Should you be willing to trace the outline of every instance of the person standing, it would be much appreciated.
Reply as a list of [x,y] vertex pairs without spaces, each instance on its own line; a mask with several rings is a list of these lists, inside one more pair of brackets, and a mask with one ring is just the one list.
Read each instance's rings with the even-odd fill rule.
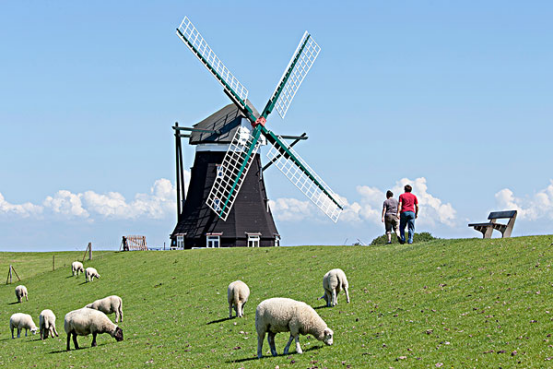
[[413,237],[415,230],[415,220],[417,219],[419,210],[418,201],[417,197],[411,193],[412,189],[411,185],[407,184],[404,188],[405,192],[399,198],[398,210],[397,215],[400,219],[400,233],[399,242],[402,244],[406,242],[405,235],[405,230],[406,224],[408,227],[408,244],[413,244]]
[[398,201],[393,198],[393,191],[388,190],[386,194],[387,199],[383,202],[382,219],[383,224],[384,222],[388,241],[387,244],[391,244],[391,232],[393,228],[398,238],[400,238],[399,225],[399,218],[397,217],[398,207]]

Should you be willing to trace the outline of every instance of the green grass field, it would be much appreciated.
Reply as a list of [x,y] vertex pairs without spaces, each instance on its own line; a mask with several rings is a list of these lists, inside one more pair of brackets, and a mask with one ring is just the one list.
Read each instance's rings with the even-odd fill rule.
[[[233,249],[150,252],[105,253],[84,265],[98,268],[102,278],[86,284],[83,276],[71,277],[70,261],[82,258],[82,253],[55,253],[61,267],[52,271],[52,253],[0,253],[0,272],[7,274],[9,263],[14,264],[29,292],[29,301],[17,305],[14,290],[17,283],[0,286],[0,367],[135,368],[359,368],[552,368],[552,235],[505,239],[438,240],[410,245],[358,247],[330,247],[308,246],[288,248]],[[266,339],[262,360],[256,358],[257,338],[254,325],[256,304],[269,297],[288,297],[310,303],[335,332],[335,345],[326,346],[312,337],[301,336],[303,354],[282,354],[288,335],[283,333],[276,336],[276,346],[280,356],[270,357]],[[115,293],[123,298],[125,341],[117,342],[108,335],[98,336],[98,347],[90,348],[91,337],[78,337],[82,350],[66,352],[66,337],[63,327],[64,314],[95,300]],[[41,341],[37,335],[11,340],[9,317],[16,312],[31,313],[37,325],[39,312],[47,307],[56,313],[59,338]],[[344,293],[339,294],[339,304],[333,308],[322,307],[324,303],[315,299],[323,293],[321,285],[323,275],[332,268],[342,268],[348,276],[352,303],[346,304]],[[227,284],[239,278],[250,286],[251,294],[242,319],[228,319]]]

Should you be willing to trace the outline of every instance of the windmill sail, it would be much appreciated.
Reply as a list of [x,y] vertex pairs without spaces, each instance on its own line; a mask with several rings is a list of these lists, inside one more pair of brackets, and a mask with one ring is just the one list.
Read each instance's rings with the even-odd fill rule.
[[286,142],[269,130],[265,129],[264,132],[265,136],[272,145],[272,147],[267,156],[280,171],[302,192],[333,221],[336,222],[343,210],[343,205],[340,199],[331,189],[309,166]]
[[226,220],[253,160],[260,146],[260,129],[255,129],[253,135],[247,127],[240,127],[236,132],[228,150],[218,171],[206,203],[221,219]]
[[303,36],[285,71],[272,96],[268,102],[262,114],[265,118],[275,107],[283,120],[298,89],[318,56],[321,49],[310,34],[306,31]]
[[248,91],[220,60],[189,19],[185,17],[178,28],[176,33],[185,44],[197,57],[202,63],[214,76],[223,87],[225,91],[241,109],[250,110],[246,103]]

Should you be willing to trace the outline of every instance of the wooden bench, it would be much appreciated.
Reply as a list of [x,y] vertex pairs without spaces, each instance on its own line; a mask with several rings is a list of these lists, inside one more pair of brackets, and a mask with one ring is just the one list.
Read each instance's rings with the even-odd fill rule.
[[[472,227],[483,234],[483,238],[491,238],[494,229],[502,233],[502,238],[506,238],[510,237],[512,232],[517,215],[517,210],[511,210],[505,211],[491,212],[488,217],[489,221],[488,223],[480,223],[468,224],[469,227]],[[497,223],[497,219],[509,219],[508,223],[506,224]]]

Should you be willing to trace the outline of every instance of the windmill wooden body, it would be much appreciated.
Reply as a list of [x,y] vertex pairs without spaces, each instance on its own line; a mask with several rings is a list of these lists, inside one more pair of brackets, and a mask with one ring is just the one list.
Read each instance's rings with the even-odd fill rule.
[[[179,37],[220,83],[233,103],[217,112],[191,128],[175,126],[177,158],[177,173],[178,223],[171,236],[173,246],[186,248],[197,247],[246,246],[278,246],[279,238],[267,199],[259,148],[267,143],[272,146],[267,155],[270,161],[267,166],[273,164],[317,206],[336,223],[343,208],[340,199],[291,147],[305,136],[300,137],[291,145],[264,126],[270,113],[276,108],[283,119],[293,98],[320,51],[319,46],[307,32],[303,36],[277,87],[260,115],[247,99],[248,91],[230,72],[218,58],[191,22],[186,16],[177,30]],[[190,138],[189,144],[196,145],[195,163],[192,169],[190,185],[185,197],[182,154],[180,143],[181,136]],[[183,135],[183,131],[192,133]]]

